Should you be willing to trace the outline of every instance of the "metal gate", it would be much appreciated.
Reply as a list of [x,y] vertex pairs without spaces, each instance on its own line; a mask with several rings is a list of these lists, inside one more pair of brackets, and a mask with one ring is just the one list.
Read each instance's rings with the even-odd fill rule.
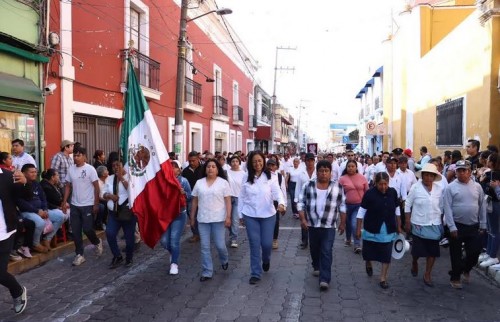
[[118,120],[114,119],[81,115],[74,115],[74,138],[75,142],[79,142],[87,149],[88,163],[93,163],[92,156],[96,150],[103,150],[107,157],[111,151],[118,151],[119,145],[119,133],[117,124]]

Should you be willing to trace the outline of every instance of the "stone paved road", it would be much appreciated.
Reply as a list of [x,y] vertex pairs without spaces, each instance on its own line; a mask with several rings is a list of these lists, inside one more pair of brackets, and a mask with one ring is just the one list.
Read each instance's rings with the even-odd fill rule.
[[188,244],[185,240],[190,234],[187,230],[183,238],[180,272],[178,276],[168,276],[168,253],[160,248],[150,250],[143,246],[136,255],[134,266],[129,269],[122,267],[111,271],[106,267],[112,258],[108,248],[101,259],[95,259],[91,250],[87,250],[87,262],[79,267],[71,267],[72,254],[18,276],[19,280],[28,288],[29,306],[21,316],[15,316],[11,310],[10,297],[4,288],[0,288],[0,321],[200,321],[204,322],[217,321],[468,321],[489,321],[500,320],[500,289],[476,272],[471,273],[471,283],[462,290],[452,290],[448,282],[449,259],[447,251],[443,249],[442,256],[437,262],[434,276],[435,288],[425,287],[422,281],[422,274],[415,278],[410,275],[410,256],[392,263],[389,274],[390,289],[382,290],[378,285],[376,277],[380,270],[380,264],[374,267],[374,277],[370,278],[365,275],[363,261],[348,248],[344,248],[342,237],[337,236],[334,247],[333,275],[330,291],[319,292],[317,278],[312,276],[308,251],[297,249],[300,233],[298,221],[286,216],[282,221],[278,250],[273,251],[270,271],[264,275],[260,285],[249,285],[249,254],[245,231],[241,228],[242,236],[239,249],[230,249],[230,263],[228,271],[223,271],[218,264],[212,281],[199,283],[200,262],[198,245]]

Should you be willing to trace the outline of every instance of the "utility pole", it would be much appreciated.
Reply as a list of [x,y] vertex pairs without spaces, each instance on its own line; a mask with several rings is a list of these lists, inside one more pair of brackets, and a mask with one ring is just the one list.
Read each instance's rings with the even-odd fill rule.
[[271,143],[270,152],[274,154],[274,143],[276,135],[275,134],[275,127],[276,129],[275,123],[277,118],[276,111],[276,94],[277,72],[278,70],[283,71],[294,71],[295,67],[278,67],[278,54],[279,50],[296,50],[296,47],[285,47],[277,46],[276,49],[275,65],[274,72],[274,81],[272,101],[271,111],[272,115],[271,126]]

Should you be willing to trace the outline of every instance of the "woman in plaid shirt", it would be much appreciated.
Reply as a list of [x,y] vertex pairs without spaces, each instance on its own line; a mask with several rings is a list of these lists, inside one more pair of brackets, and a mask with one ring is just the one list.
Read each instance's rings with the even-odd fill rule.
[[322,160],[317,163],[316,167],[317,179],[310,181],[303,185],[299,196],[298,209],[302,228],[308,230],[309,236],[309,242],[314,276],[319,276],[319,285],[321,290],[328,290],[331,277],[332,252],[335,235],[335,224],[337,217],[337,209],[340,208],[340,213],[341,221],[338,229],[341,236],[345,229],[346,216],[345,211],[345,199],[342,187],[338,182],[331,181],[331,174],[332,168],[331,163],[326,160]]

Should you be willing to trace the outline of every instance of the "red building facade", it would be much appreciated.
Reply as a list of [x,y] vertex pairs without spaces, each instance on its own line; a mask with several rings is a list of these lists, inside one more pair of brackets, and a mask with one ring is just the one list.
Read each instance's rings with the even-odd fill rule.
[[[92,0],[79,2],[50,1],[50,31],[59,35],[60,43],[55,46],[46,71],[47,83],[57,84],[57,90],[46,98],[45,119],[46,163],[58,150],[61,139],[72,139],[87,147],[90,156],[96,149],[102,149],[107,153],[118,150],[118,122],[123,113],[127,57],[132,57],[135,71],[168,151],[173,150],[177,58],[180,11],[180,1],[122,0],[99,1]],[[189,47],[186,57],[186,69],[184,115],[184,161],[189,151],[247,151],[253,148],[253,141],[256,128],[252,121],[255,108],[254,97],[254,84],[255,64],[245,48],[232,42],[230,35],[237,39],[236,33],[223,23],[221,16],[211,14],[189,22],[187,31]],[[188,17],[192,18],[214,9],[212,1],[200,1],[195,8],[188,10]]]

